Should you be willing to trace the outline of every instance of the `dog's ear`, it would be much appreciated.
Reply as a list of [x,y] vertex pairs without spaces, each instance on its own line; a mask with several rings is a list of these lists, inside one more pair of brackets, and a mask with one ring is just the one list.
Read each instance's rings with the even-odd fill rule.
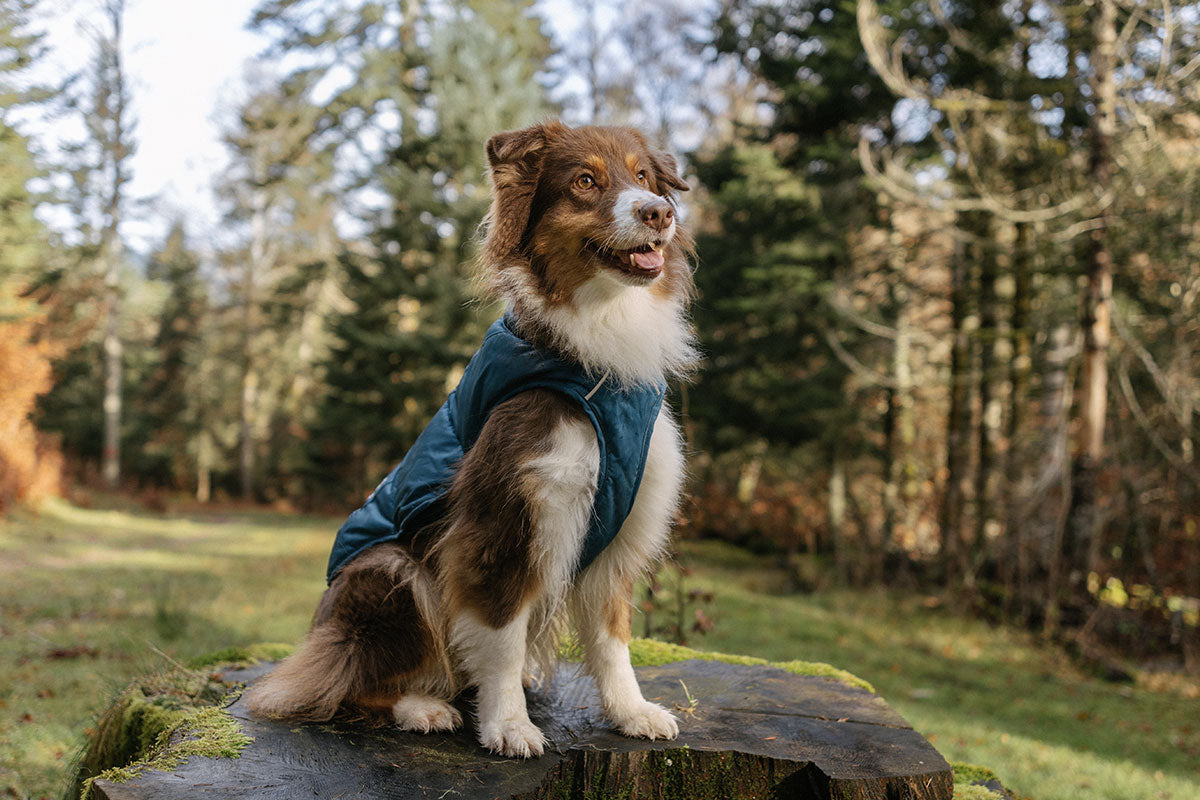
[[559,123],[551,123],[544,125],[537,125],[519,130],[496,133],[486,142],[486,150],[488,161],[494,175],[498,171],[503,174],[514,167],[526,166],[529,162],[539,160],[537,157],[546,144],[548,127]]
[[507,256],[519,245],[529,221],[531,205],[547,144],[568,129],[561,123],[554,121],[523,129],[495,134],[486,142],[486,150],[493,186],[493,201],[488,216],[487,234],[484,248],[487,258],[495,264]]
[[677,161],[672,155],[661,151],[651,150],[651,159],[655,173],[661,183],[673,190],[682,191],[690,191],[690,186],[679,177]]

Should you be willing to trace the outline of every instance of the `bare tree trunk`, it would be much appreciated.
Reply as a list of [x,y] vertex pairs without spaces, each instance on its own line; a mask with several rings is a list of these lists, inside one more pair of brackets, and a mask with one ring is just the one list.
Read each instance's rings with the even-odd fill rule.
[[1077,348],[1068,325],[1064,322],[1051,331],[1046,354],[1046,368],[1042,378],[1042,397],[1038,435],[1039,441],[1048,443],[1050,452],[1042,458],[1043,464],[1032,491],[1028,530],[1025,537],[1026,548],[1019,555],[1018,571],[1026,588],[1022,595],[1024,614],[1029,619],[1038,611],[1044,613],[1047,631],[1052,630],[1057,613],[1058,575],[1070,493],[1067,439],[1072,392],[1068,369]]
[[[1104,453],[1104,437],[1107,397],[1107,358],[1110,335],[1110,309],[1112,285],[1112,258],[1108,243],[1110,210],[1106,207],[1100,211],[1088,245],[1086,260],[1086,284],[1082,314],[1083,350],[1076,408],[1079,421],[1079,435],[1071,478],[1071,504],[1067,526],[1063,567],[1066,571],[1067,589],[1074,595],[1079,594],[1099,543],[1098,480]],[[1115,128],[1115,73],[1116,9],[1113,0],[1100,0],[1094,28],[1095,44],[1092,56],[1096,110],[1091,119],[1090,168],[1092,185],[1102,194],[1111,188],[1114,167],[1112,145]]]
[[211,442],[208,432],[204,431],[200,435],[197,445],[197,475],[196,498],[199,503],[208,503],[211,498]]
[[952,344],[949,385],[950,389],[950,407],[947,420],[946,480],[943,499],[939,512],[939,525],[941,532],[942,559],[948,587],[955,585],[966,573],[962,532],[964,498],[963,485],[968,478],[969,462],[969,431],[970,423],[969,392],[970,344],[965,324],[968,314],[968,282],[966,254],[960,244],[956,254],[951,277],[951,300]]
[[977,570],[981,561],[991,558],[990,527],[996,523],[992,497],[996,467],[996,443],[1002,421],[1000,403],[995,391],[994,382],[996,370],[996,347],[998,336],[997,292],[996,285],[998,270],[995,236],[991,218],[984,215],[981,219],[977,248],[979,271],[979,366],[978,387],[980,416],[977,434],[978,464],[975,480],[975,495],[976,513],[972,563],[972,571]]
[[897,389],[893,386],[888,386],[884,388],[885,396],[885,407],[882,423],[883,441],[881,470],[884,483],[883,492],[883,537],[886,543],[895,539],[896,512],[899,500],[899,489],[897,473],[896,444],[896,421],[899,402]]
[[257,313],[257,283],[269,268],[267,242],[267,203],[265,167],[261,166],[261,155],[255,154],[254,176],[257,184],[252,201],[252,238],[249,256],[244,264],[243,281],[243,347],[239,423],[240,437],[239,460],[242,497],[248,499],[254,494],[255,449],[256,441],[255,419],[258,400],[259,380],[257,350],[258,326]]
[[[119,331],[120,309],[119,269],[119,249],[112,239],[103,246],[105,265],[105,301],[106,313],[103,348],[104,352],[104,391],[103,402],[104,436],[102,471],[105,487],[114,491],[120,483],[120,439],[122,408],[122,382],[123,346]],[[105,233],[105,239],[115,235],[115,231]]]
[[99,73],[97,79],[96,127],[99,133],[102,166],[108,180],[104,202],[104,224],[101,234],[100,253],[104,263],[105,297],[104,357],[103,436],[102,475],[107,488],[116,490],[120,481],[120,443],[122,412],[122,382],[123,348],[119,329],[121,306],[119,278],[122,253],[119,231],[121,220],[123,188],[128,179],[125,168],[129,153],[125,116],[127,103],[121,48],[123,29],[124,0],[108,0],[104,9],[112,29],[99,41]]
[[1032,257],[1028,223],[1017,223],[1013,259],[1014,288],[1011,306],[1010,327],[1011,352],[1009,364],[1009,380],[1010,386],[1009,409],[1005,435],[1008,445],[1006,453],[1004,486],[1005,540],[1002,563],[1002,575],[1006,590],[1007,613],[1011,615],[1018,602],[1027,592],[1028,570],[1027,565],[1028,547],[1025,515],[1020,512],[1023,496],[1023,462],[1022,433],[1032,364],[1029,319],[1031,292]]
[[587,51],[584,65],[585,79],[587,83],[590,108],[589,124],[600,124],[603,107],[603,91],[601,87],[600,66],[600,58],[604,44],[597,17],[598,13],[598,0],[590,0],[586,3],[584,27]]
[[908,313],[909,289],[905,282],[906,261],[904,236],[894,229],[891,233],[888,259],[890,268],[889,303],[894,312],[893,321],[896,333],[892,353],[892,369],[894,385],[887,388],[887,405],[884,427],[886,439],[884,472],[885,484],[885,545],[890,549],[903,549],[905,537],[913,537],[915,526],[915,468],[914,464],[915,428],[913,417],[913,384],[911,359],[912,327]]

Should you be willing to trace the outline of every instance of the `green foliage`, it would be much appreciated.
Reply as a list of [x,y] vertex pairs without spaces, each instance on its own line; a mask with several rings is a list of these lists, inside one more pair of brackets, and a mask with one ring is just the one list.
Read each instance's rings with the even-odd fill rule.
[[341,259],[348,310],[332,315],[328,326],[334,340],[323,372],[329,389],[314,423],[311,449],[315,488],[329,487],[331,476],[350,477],[349,496],[359,498],[401,457],[445,398],[496,311],[473,301],[470,277],[476,230],[487,208],[488,192],[482,144],[493,132],[534,122],[546,111],[534,72],[537,66],[520,47],[546,51],[537,22],[523,15],[475,15],[458,8],[449,17],[424,20],[431,30],[428,45],[411,44],[401,55],[421,65],[427,79],[419,90],[399,83],[394,103],[400,109],[422,109],[420,125],[404,110],[399,141],[375,172],[390,205],[372,231],[370,253],[346,252]]
[[28,183],[40,174],[30,153],[28,140],[7,124],[0,113],[0,164],[4,165],[0,173],[0,322],[16,313],[15,290],[35,277],[45,255],[47,242],[44,230],[34,217],[35,199],[28,188]]
[[705,425],[707,444],[721,450],[748,434],[790,447],[821,439],[827,432],[844,431],[847,414],[841,391],[847,369],[830,355],[822,334],[829,323],[823,300],[844,257],[844,246],[824,228],[821,190],[781,164],[770,146],[731,145],[707,158],[695,158],[695,170],[711,194],[711,213],[720,221],[717,229],[701,233],[696,239],[704,261],[695,274],[701,297],[694,314],[708,361],[689,395],[691,415]]
[[11,109],[40,100],[40,90],[25,88],[20,78],[39,54],[41,36],[28,31],[28,20],[33,4],[27,0],[0,0],[0,323],[19,312],[15,292],[37,277],[47,250],[47,236],[33,214],[38,200],[29,189],[30,182],[42,174],[30,151],[30,140],[13,127]]
[[[55,381],[52,390],[38,400],[38,428],[59,435],[64,450],[71,454],[76,474],[87,472],[86,465],[100,462],[103,437],[103,330],[100,305],[90,293],[98,287],[94,262],[86,262],[83,268],[92,274],[76,274],[73,268],[45,277],[37,292],[50,311],[52,322],[70,345],[54,364]],[[166,316],[161,307],[178,301],[168,294],[180,287],[142,275],[133,264],[125,262],[120,271],[123,308],[119,328],[124,353],[125,405],[121,427],[122,448],[133,474],[149,485],[160,485],[171,481],[162,471],[165,465],[161,449],[142,450],[156,433],[155,425],[168,424],[155,407],[159,400],[168,401],[171,393],[161,384],[155,384],[153,375],[161,359],[156,343]],[[187,317],[171,319],[164,344],[174,347],[169,341],[192,325]],[[189,362],[186,383],[169,387],[174,392],[187,393],[189,382],[199,379]],[[165,395],[148,393],[151,386],[164,389]],[[181,420],[183,430],[189,430],[186,418]],[[184,457],[183,451],[172,456]]]
[[164,297],[155,326],[156,332],[150,346],[151,365],[146,380],[136,385],[130,394],[135,408],[140,412],[130,438],[139,445],[126,451],[133,455],[128,466],[139,473],[154,476],[163,483],[176,488],[190,488],[199,438],[204,431],[206,419],[212,412],[205,404],[207,394],[200,380],[205,333],[212,327],[208,297],[208,288],[201,274],[199,258],[190,250],[182,223],[177,222],[170,230],[160,250],[150,256],[146,269],[147,278],[161,287]]
[[[881,80],[871,69],[859,38],[854,4],[806,0],[767,3],[759,0],[735,0],[725,4],[716,24],[716,45],[721,52],[736,54],[747,67],[778,92],[773,99],[774,114],[770,133],[795,135],[800,143],[794,164],[804,164],[808,155],[818,155],[821,160],[810,165],[813,174],[835,179],[848,167],[856,141],[842,135],[861,121],[880,122],[888,116],[895,101]],[[884,13],[896,12],[905,2],[881,2]]]

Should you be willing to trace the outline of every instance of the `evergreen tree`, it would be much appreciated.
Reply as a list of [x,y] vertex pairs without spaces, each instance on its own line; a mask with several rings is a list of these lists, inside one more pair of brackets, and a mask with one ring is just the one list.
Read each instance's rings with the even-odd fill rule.
[[206,410],[199,405],[203,394],[197,380],[203,338],[211,325],[208,304],[208,288],[201,273],[199,259],[190,249],[182,221],[175,221],[160,249],[149,257],[146,269],[146,279],[161,286],[165,293],[150,349],[153,361],[147,379],[136,385],[131,404],[137,410],[140,424],[133,437],[139,442],[131,455],[130,469],[168,486],[182,488],[194,486],[197,475],[196,456]]
[[[862,186],[855,144],[868,129],[886,136],[894,103],[880,79],[868,67],[853,13],[845,7],[805,0],[782,3],[736,0],[725,4],[716,22],[717,51],[733,55],[770,90],[771,115],[766,124],[742,131],[747,142],[693,155],[694,168],[713,198],[713,221],[698,239],[701,263],[696,275],[701,297],[695,314],[709,360],[691,397],[691,410],[710,438],[720,449],[746,436],[776,443],[794,458],[806,447],[805,467],[843,476],[846,463],[871,450],[869,426],[859,417],[850,378],[867,338],[840,323],[831,300],[837,285],[853,279],[855,234],[878,218],[875,195]],[[830,529],[837,533],[845,498],[830,498]],[[880,565],[884,547],[864,548]],[[878,392],[878,385],[863,386],[863,402]]]
[[238,459],[241,494],[250,498],[263,490],[261,460],[277,464],[276,453],[268,451],[274,421],[295,409],[285,409],[291,386],[311,377],[311,357],[303,364],[295,336],[311,338],[311,324],[306,324],[306,308],[318,299],[304,289],[305,285],[322,286],[322,267],[332,261],[332,150],[318,148],[310,138],[318,111],[294,86],[255,88],[241,108],[235,125],[225,136],[232,162],[217,187],[228,207],[227,220],[239,241],[225,255],[233,262],[232,293],[238,310],[236,328],[241,335],[236,361],[240,368],[238,413],[239,429]]
[[40,272],[46,251],[46,235],[33,213],[38,202],[29,189],[30,182],[42,174],[31,153],[29,140],[16,129],[12,118],[14,109],[45,99],[44,90],[24,86],[21,74],[39,53],[41,36],[28,31],[28,16],[33,4],[28,0],[0,0],[0,163],[5,166],[0,172],[0,319],[14,315],[17,311],[16,293]]
[[353,309],[333,316],[329,325],[335,341],[324,373],[329,389],[314,430],[313,449],[318,476],[330,472],[354,477],[353,491],[360,496],[405,452],[453,385],[456,370],[465,365],[495,311],[474,304],[470,283],[475,234],[489,201],[482,143],[493,133],[534,122],[547,111],[535,75],[539,62],[531,59],[547,49],[536,18],[500,12],[499,6],[478,6],[473,13],[459,7],[449,16],[424,20],[430,27],[427,45],[406,37],[410,48],[400,56],[409,63],[420,63],[425,77],[420,90],[411,89],[395,106],[423,110],[400,118],[398,142],[375,172],[390,201],[389,207],[371,220],[370,248],[365,252],[348,251],[343,255],[344,291]]

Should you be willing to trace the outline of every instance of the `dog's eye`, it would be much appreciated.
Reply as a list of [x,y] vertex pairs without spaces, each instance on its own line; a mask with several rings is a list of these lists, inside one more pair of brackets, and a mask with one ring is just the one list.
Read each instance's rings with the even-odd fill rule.
[[577,178],[575,183],[578,189],[586,190],[595,186],[595,180],[591,175],[585,174]]
[[645,170],[639,170],[636,174],[636,178],[639,183],[644,185],[647,181],[647,176]]

